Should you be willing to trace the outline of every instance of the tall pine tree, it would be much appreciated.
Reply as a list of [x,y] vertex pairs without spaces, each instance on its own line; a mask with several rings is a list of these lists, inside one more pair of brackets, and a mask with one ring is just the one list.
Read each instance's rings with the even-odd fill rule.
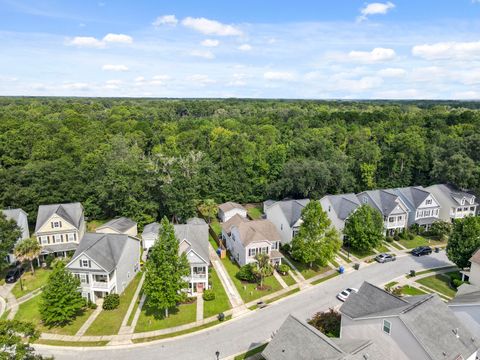
[[188,284],[184,279],[189,273],[190,268],[185,253],[179,254],[179,244],[176,238],[173,225],[164,217],[161,222],[159,237],[155,244],[150,248],[148,260],[146,264],[146,272],[144,286],[144,291],[147,298],[147,304],[152,308],[165,311],[165,317],[168,317],[168,309],[172,308],[185,299],[186,295],[183,290],[187,288]]

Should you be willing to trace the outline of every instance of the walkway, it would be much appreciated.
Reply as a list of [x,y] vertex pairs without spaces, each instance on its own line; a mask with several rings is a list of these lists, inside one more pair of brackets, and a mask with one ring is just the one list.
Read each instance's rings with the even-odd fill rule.
[[143,273],[142,277],[138,285],[134,295],[131,301],[126,313],[124,317],[118,334],[122,335],[126,334],[130,334],[133,333],[134,329],[133,325],[128,326],[128,321],[134,308],[137,301],[143,285],[145,278],[145,273]]
[[197,294],[196,309],[196,321],[199,322],[203,320],[204,314],[204,302],[202,294]]
[[3,299],[2,304],[4,304],[0,310],[0,316],[6,311],[10,309],[10,313],[9,313],[7,318],[8,320],[12,320],[18,310],[18,304],[16,299],[11,292],[15,284],[9,284],[5,283],[4,285],[0,286],[0,297]]
[[88,329],[95,320],[99,315],[103,309],[102,310],[103,303],[103,299],[99,299],[97,302],[97,307],[87,320],[76,333],[76,336],[83,336]]
[[278,270],[274,269],[273,274],[275,278],[280,284],[282,287],[283,288],[288,288],[288,286],[281,276],[277,271]]

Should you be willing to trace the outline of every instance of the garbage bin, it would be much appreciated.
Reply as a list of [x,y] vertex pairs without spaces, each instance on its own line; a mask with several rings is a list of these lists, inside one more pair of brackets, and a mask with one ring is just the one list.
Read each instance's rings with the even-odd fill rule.
[[414,270],[410,270],[410,277],[415,277],[416,275],[416,271]]
[[353,266],[355,270],[359,270],[360,264],[359,263],[355,263]]
[[440,248],[439,247],[435,247],[435,253],[439,253],[440,252]]
[[345,266],[339,266],[338,271],[340,274],[343,274],[345,270],[344,267]]
[[217,255],[220,256],[221,256],[221,250],[219,247],[216,251]]
[[225,317],[224,313],[219,313],[218,316],[218,320],[220,321],[224,321]]

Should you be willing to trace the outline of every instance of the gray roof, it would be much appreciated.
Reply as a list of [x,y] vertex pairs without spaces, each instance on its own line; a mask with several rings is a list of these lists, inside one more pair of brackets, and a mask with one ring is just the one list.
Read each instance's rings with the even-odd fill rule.
[[136,222],[126,217],[120,217],[111,220],[98,227],[96,230],[97,231],[107,227],[115,230],[121,233],[123,233],[135,226],[136,226]]
[[155,223],[151,223],[145,226],[142,233],[142,237],[148,234],[156,234],[158,235],[160,228],[160,224],[157,222],[153,222]]
[[391,190],[394,192],[402,198],[402,199],[410,209],[415,209],[419,207],[423,202],[430,194],[430,192],[420,186],[413,186],[411,187],[398,188]]
[[24,213],[26,216],[26,214],[22,209],[18,208],[16,209],[10,209],[0,210],[0,212],[4,214],[7,220],[14,220],[18,225],[20,213]]
[[80,202],[74,203],[60,204],[44,205],[40,205],[38,211],[35,232],[37,232],[52,215],[56,214],[63,218],[77,228],[79,228],[83,219],[83,208]]
[[78,243],[71,242],[69,243],[54,244],[46,245],[42,246],[41,254],[43,255],[50,254],[57,252],[71,251],[75,251],[78,247]]
[[228,202],[221,204],[217,207],[224,212],[225,212],[229,211],[233,209],[237,209],[246,210],[241,204],[234,202]]
[[72,259],[76,258],[82,254],[86,255],[99,265],[109,272],[115,269],[126,247],[127,242],[132,241],[139,241],[136,239],[124,234],[113,234],[91,233],[86,233],[79,244]]
[[349,340],[329,338],[313,327],[299,320],[290,314],[278,331],[262,353],[262,356],[267,360],[309,360],[313,359],[320,360],[364,360],[366,354],[370,360],[379,360],[384,359],[385,352],[381,350],[379,346],[374,341],[361,339]]
[[[451,207],[464,206],[460,204],[464,197],[467,201],[466,205],[470,205],[469,202],[471,198],[475,196],[475,195],[469,193],[458,189],[451,185],[447,184],[437,184],[429,186],[426,190],[430,191],[437,197],[439,202],[443,205],[447,205]],[[473,205],[479,205],[475,200]]]
[[[346,193],[348,194],[332,195],[328,195],[326,196],[329,200],[337,217],[343,221],[347,219],[351,214],[354,211],[361,205],[357,196],[353,193]],[[328,211],[328,209],[323,209],[324,211]]]
[[361,202],[361,198],[366,195],[370,198],[370,204],[377,208],[384,216],[388,215],[395,209],[398,204],[397,201],[400,197],[391,190],[368,190],[370,191],[365,191],[357,195]]
[[474,338],[469,331],[448,308],[446,304],[436,295],[429,295],[406,297],[402,299],[388,293],[383,290],[365,282],[356,294],[351,294],[339,311],[354,319],[378,317],[398,317],[432,359],[456,360],[460,356],[467,358],[475,352],[480,345],[479,340]]
[[470,262],[475,263],[480,265],[480,248],[478,249],[474,252],[472,256],[469,260]]
[[281,210],[288,222],[291,228],[301,217],[302,211],[305,207],[310,201],[309,199],[301,199],[297,200],[285,200],[276,202],[272,204],[268,205],[269,208],[277,204],[279,205]]
[[187,240],[190,244],[190,247],[185,251],[187,252],[191,249],[201,257],[207,262],[209,262],[209,257],[208,226],[203,219],[195,218],[187,220],[187,224],[178,224],[174,225],[175,233],[176,236],[179,241]]
[[476,286],[464,283],[459,287],[455,298],[450,301],[448,305],[480,305],[480,286]]

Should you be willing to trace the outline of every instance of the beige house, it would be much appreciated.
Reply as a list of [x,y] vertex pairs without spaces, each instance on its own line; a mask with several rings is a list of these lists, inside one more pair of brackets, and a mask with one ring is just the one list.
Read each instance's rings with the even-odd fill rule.
[[238,215],[244,218],[248,217],[247,216],[247,210],[240,204],[233,202],[225,202],[227,203],[220,204],[218,207],[218,216],[221,222],[226,222],[232,218],[233,216]]
[[44,205],[39,206],[35,230],[34,235],[38,241],[42,248],[41,256],[45,256],[51,254],[58,256],[65,256],[70,252],[75,251],[85,232],[86,226],[84,218],[84,208],[79,202],[75,203]]
[[119,217],[121,218],[116,218],[111,220],[100,226],[95,230],[97,233],[118,234],[123,234],[128,235],[136,238],[138,233],[137,228],[137,223],[129,218],[123,217]]

